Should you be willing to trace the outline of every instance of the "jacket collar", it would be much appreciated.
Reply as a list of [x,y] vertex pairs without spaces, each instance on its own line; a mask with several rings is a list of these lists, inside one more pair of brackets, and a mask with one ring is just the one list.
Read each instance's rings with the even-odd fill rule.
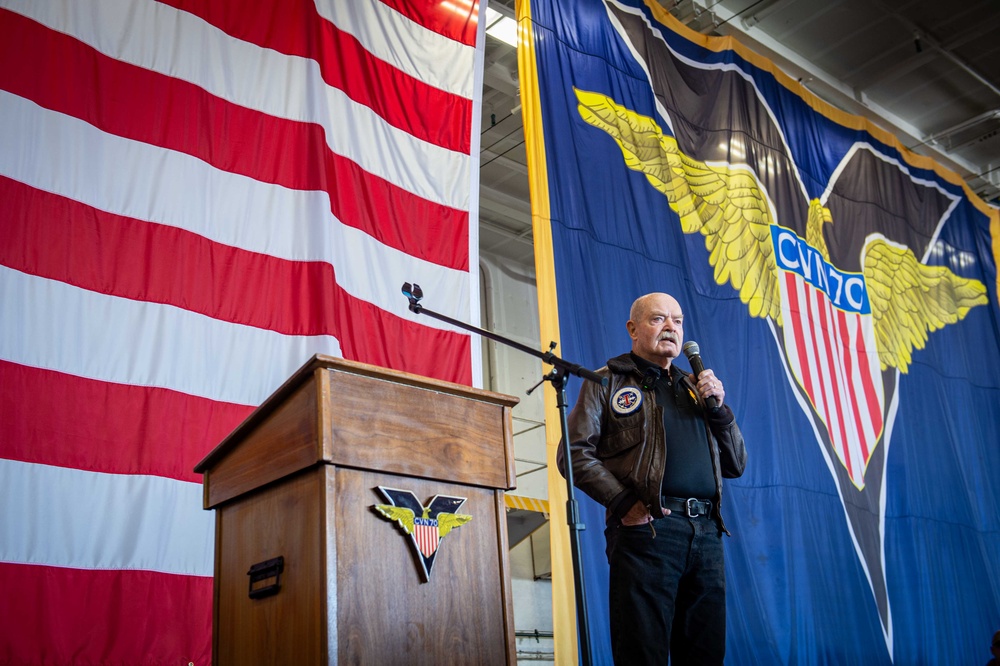
[[[645,366],[640,367],[636,362],[631,353],[626,353],[608,360],[607,367],[615,374],[633,375],[642,377],[645,371]],[[666,370],[672,377],[674,375],[673,364]]]
[[[608,360],[606,365],[612,373],[620,375],[631,375],[642,378],[644,372],[638,366],[630,353],[627,352]],[[688,386],[687,378],[685,373],[679,369],[675,371],[672,363],[669,368],[670,376]]]
[[607,365],[610,371],[616,374],[632,374],[641,376],[642,373],[639,370],[630,353],[626,353],[608,360]]

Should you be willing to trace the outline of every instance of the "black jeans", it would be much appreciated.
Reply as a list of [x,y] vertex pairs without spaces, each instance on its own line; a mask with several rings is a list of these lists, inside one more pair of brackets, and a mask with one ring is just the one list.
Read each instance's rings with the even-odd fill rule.
[[721,534],[716,523],[708,517],[689,518],[676,513],[654,520],[655,538],[649,524],[629,527],[612,524],[605,531],[610,572],[609,601],[611,640],[615,664],[620,666],[667,665],[669,652],[672,666],[723,664],[726,635],[725,574]]

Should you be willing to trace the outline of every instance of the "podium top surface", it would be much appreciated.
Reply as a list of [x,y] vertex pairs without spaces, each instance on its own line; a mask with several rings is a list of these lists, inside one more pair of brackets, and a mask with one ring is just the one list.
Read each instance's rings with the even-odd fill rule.
[[[288,464],[290,469],[323,462],[363,467],[380,463],[387,455],[406,460],[399,470],[421,469],[421,458],[430,462],[436,447],[452,447],[461,442],[474,461],[495,456],[490,446],[510,447],[509,410],[520,401],[515,397],[366,364],[317,354],[300,367],[196,466],[194,472],[215,477],[249,455],[297,456],[297,462]],[[269,441],[266,446],[248,448],[249,441],[258,441],[263,437]],[[502,441],[491,444],[484,443],[498,438]],[[268,463],[257,461],[258,467]]]
[[516,406],[520,401],[516,397],[417,375],[321,354],[316,354],[297,370],[220,443],[193,468],[196,473],[204,473],[238,441],[268,415],[273,407],[281,403],[299,387],[312,379],[317,369],[328,369],[390,381],[395,383],[509,407]]

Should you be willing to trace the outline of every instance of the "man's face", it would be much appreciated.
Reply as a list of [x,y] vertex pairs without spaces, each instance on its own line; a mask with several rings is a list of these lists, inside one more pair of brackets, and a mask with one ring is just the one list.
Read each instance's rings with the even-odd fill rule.
[[679,303],[671,296],[661,293],[653,293],[640,298],[633,306],[632,317],[627,324],[629,334],[633,342],[632,351],[637,355],[664,368],[681,353],[683,342],[683,314]]

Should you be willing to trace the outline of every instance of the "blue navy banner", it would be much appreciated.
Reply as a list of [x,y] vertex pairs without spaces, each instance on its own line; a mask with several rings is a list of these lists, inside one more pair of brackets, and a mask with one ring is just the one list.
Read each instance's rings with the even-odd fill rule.
[[[1000,354],[997,282],[998,212],[970,193],[957,175],[903,147],[897,139],[866,121],[837,111],[731,38],[710,38],[687,30],[656,4],[630,0],[531,0],[520,12],[532,56],[522,77],[533,92],[526,114],[537,240],[551,234],[551,263],[555,297],[562,356],[596,369],[630,347],[625,325],[634,298],[658,290],[675,295],[685,311],[685,337],[699,342],[704,360],[726,384],[726,397],[745,434],[749,460],[746,474],[726,485],[728,609],[728,664],[888,663],[977,663],[1000,620]],[[594,663],[610,663],[602,507],[583,496],[585,524],[582,556]]]

